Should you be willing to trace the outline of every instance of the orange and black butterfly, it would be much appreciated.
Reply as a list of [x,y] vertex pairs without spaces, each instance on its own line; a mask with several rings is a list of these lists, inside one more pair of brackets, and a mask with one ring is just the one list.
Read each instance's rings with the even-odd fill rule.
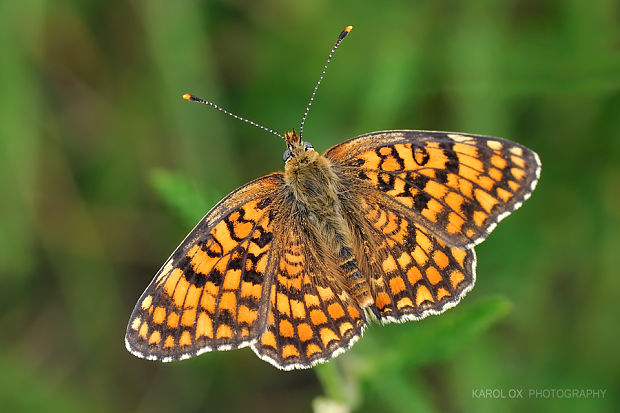
[[[285,170],[264,176],[232,192],[207,213],[166,262],[137,302],[126,332],[126,346],[135,356],[166,361],[185,359],[211,350],[225,350],[250,346],[259,357],[284,370],[307,368],[334,357],[351,346],[362,334],[371,319],[384,323],[421,319],[454,306],[474,286],[476,258],[473,247],[485,239],[499,221],[520,206],[530,196],[539,178],[541,165],[536,153],[518,144],[498,138],[470,134],[408,130],[392,130],[357,136],[320,154],[302,137],[303,121],[299,136],[293,131],[286,133]],[[183,97],[225,110],[190,94]],[[329,57],[350,30],[350,26],[342,32]]]

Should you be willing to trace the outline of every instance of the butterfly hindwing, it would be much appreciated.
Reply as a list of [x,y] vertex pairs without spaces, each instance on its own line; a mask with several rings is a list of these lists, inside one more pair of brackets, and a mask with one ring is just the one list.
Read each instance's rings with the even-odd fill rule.
[[139,300],[131,316],[126,335],[126,346],[133,354],[145,358],[167,361],[185,358],[210,350],[236,348],[247,345],[263,331],[266,323],[265,309],[268,304],[270,278],[268,270],[272,253],[274,209],[283,181],[282,174],[272,174],[256,180],[233,192],[212,209],[190,233],[157,274]]
[[280,232],[282,239],[278,240],[277,249],[279,254],[274,265],[274,281],[270,288],[268,322],[266,332],[251,346],[256,354],[281,369],[308,368],[319,362],[325,361],[351,346],[362,333],[365,326],[365,318],[363,312],[353,298],[347,293],[338,280],[338,267],[324,261],[329,259],[314,248],[315,242],[311,231],[303,230],[293,217],[289,217],[287,230]]
[[430,314],[436,314],[456,305],[465,294],[473,287],[475,280],[475,254],[472,248],[451,247],[409,217],[409,213],[398,203],[382,197],[375,197],[360,194],[357,198],[355,218],[357,222],[350,222],[355,227],[359,238],[373,251],[373,259],[365,262],[364,264],[374,302],[371,307],[372,312],[382,322],[402,321],[422,318]]
[[355,178],[354,186],[360,182],[388,196],[412,212],[418,222],[445,241],[455,246],[469,247],[481,242],[502,218],[520,206],[523,201],[529,197],[537,182],[540,172],[540,162],[536,153],[520,145],[503,139],[483,136],[438,132],[414,131],[384,131],[360,136],[349,140],[328,150],[324,155],[337,164],[343,173]]

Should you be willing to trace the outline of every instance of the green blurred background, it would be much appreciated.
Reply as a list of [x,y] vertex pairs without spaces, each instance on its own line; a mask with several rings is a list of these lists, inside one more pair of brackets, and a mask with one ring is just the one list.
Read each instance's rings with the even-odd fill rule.
[[[130,1],[30,0],[0,3],[0,220],[0,408],[4,411],[108,412],[237,411],[269,412],[346,411],[611,411],[620,406],[620,335],[618,329],[620,270],[620,4],[615,0],[346,1]],[[543,163],[542,178],[532,198],[478,247],[478,283],[457,308],[420,322],[369,328],[361,341],[334,362],[309,371],[281,372],[255,357],[249,349],[203,355],[195,359],[166,365],[134,358],[123,347],[124,330],[133,305],[161,264],[194,224],[222,196],[251,179],[282,168],[283,144],[277,138],[205,107],[181,100],[181,93],[192,92],[281,132],[297,127],[315,81],[338,33],[349,23],[356,27],[335,56],[306,125],[305,136],[321,151],[352,136],[387,128],[451,130],[507,137],[538,151]],[[529,389],[605,389],[604,399],[566,399],[529,397]],[[471,392],[483,389],[503,390],[507,398],[480,398]],[[522,389],[524,398],[509,398],[509,389]]]

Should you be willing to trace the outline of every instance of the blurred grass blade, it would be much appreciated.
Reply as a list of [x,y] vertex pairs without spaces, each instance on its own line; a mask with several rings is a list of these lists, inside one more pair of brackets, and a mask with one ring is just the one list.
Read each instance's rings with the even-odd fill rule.
[[[325,411],[330,402],[336,403],[340,405],[345,406],[349,409],[355,408],[359,403],[359,392],[357,379],[349,375],[345,376],[342,371],[338,369],[339,365],[337,361],[317,365],[314,370],[324,390],[326,397],[319,400],[315,400],[315,411]],[[316,406],[324,406],[321,408]]]
[[[36,190],[37,186],[36,168],[30,166],[39,163],[39,123],[33,120],[41,117],[41,96],[37,81],[37,70],[31,62],[36,59],[27,46],[37,45],[45,17],[45,1],[34,1],[25,3],[0,2],[0,47],[2,51],[2,64],[0,64],[0,110],[0,185],[3,195],[0,209],[0,277],[19,277],[32,272],[35,263],[30,257],[34,235]],[[28,27],[30,31],[24,32],[23,27]]]
[[386,374],[370,381],[371,390],[378,398],[382,400],[382,404],[392,411],[397,412],[431,413],[435,411],[431,403],[423,385],[416,380],[405,376],[397,370],[393,370]]
[[189,225],[195,225],[197,221],[205,215],[223,196],[203,190],[199,190],[195,184],[181,174],[160,169],[156,169],[150,174],[150,179],[153,186],[160,196],[183,222]]

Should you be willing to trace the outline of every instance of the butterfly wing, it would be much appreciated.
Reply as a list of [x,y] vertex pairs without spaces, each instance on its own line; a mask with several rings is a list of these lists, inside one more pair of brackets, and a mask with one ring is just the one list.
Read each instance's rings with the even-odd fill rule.
[[367,186],[368,190],[378,190],[411,212],[411,218],[450,245],[466,248],[481,242],[494,228],[499,221],[521,205],[532,193],[540,174],[540,162],[536,153],[518,144],[498,138],[484,136],[438,132],[416,131],[385,131],[359,136],[329,149],[324,155],[339,167],[340,174],[353,179],[352,186]]
[[274,212],[283,184],[283,176],[278,173],[260,178],[234,191],[208,212],[170,257],[141,296],[131,316],[126,334],[126,345],[129,351],[140,357],[168,361],[186,358],[211,350],[237,348],[247,345],[264,331],[271,279],[269,271],[272,254]]
[[451,247],[410,217],[409,213],[398,202],[382,197],[369,196],[367,192],[356,197],[357,201],[348,205],[349,216],[354,217],[350,222],[357,239],[361,241],[361,248],[375,252],[360,260],[364,273],[369,275],[370,289],[374,303],[369,308],[382,323],[423,318],[430,314],[437,314],[456,305],[465,294],[473,287],[475,280],[475,254],[473,248]]
[[287,370],[310,367],[319,362],[326,361],[350,347],[361,335],[366,324],[364,313],[340,283],[342,276],[335,273],[339,269],[317,243],[311,228],[299,221],[300,214],[288,211],[291,218],[286,231],[278,232],[284,236],[278,242],[278,256],[274,269],[275,275],[269,296],[269,310],[267,330],[252,346],[255,354],[279,368]]

